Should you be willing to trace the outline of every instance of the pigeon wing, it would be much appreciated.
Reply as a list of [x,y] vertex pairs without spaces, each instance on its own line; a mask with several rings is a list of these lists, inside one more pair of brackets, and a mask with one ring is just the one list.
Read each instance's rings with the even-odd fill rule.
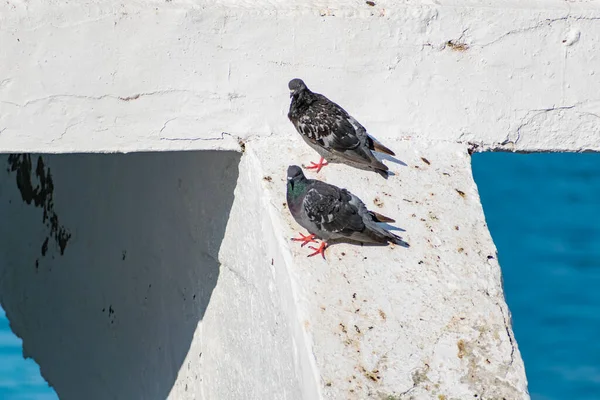
[[321,182],[317,182],[312,188],[307,191],[303,204],[307,217],[321,230],[348,235],[355,231],[362,231],[365,227],[362,217],[358,213],[358,208],[350,203],[351,198],[351,194],[344,189],[340,189],[334,186]]
[[357,134],[356,129],[352,122],[356,121],[342,108],[322,95],[315,94],[316,99],[299,119],[299,126],[302,132],[310,139],[327,148],[341,152],[357,148],[361,143],[360,139]]

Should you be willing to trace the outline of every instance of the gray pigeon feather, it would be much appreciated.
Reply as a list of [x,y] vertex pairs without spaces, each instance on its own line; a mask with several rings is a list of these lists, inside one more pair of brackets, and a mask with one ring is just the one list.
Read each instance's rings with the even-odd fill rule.
[[373,155],[372,151],[378,151],[394,156],[394,152],[387,148],[367,134],[366,129],[340,106],[323,95],[312,92],[301,79],[296,78],[289,82],[291,101],[288,117],[304,140],[326,160],[335,163],[344,163],[360,169],[373,170],[386,178],[388,174],[388,167],[382,163]]
[[410,246],[399,237],[380,226],[376,222],[394,222],[394,220],[369,210],[360,199],[348,191],[318,180],[307,179],[300,167],[293,165],[288,167],[287,186],[287,205],[296,222],[317,237],[325,241],[340,239],[346,239],[366,243],[377,243],[386,244],[391,242],[406,247]]

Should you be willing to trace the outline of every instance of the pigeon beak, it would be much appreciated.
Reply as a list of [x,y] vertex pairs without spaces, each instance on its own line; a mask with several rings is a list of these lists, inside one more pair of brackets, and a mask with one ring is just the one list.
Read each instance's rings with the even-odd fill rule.
[[292,98],[294,94],[294,92],[290,91],[290,98]]

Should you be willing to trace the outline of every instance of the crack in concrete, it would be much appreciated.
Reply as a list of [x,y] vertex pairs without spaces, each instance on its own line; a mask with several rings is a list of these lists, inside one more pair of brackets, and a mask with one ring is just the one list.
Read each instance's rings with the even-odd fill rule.
[[577,111],[579,114],[592,116],[596,118],[600,119],[600,115],[587,111]]
[[[208,141],[223,140],[225,134],[235,139],[239,142],[241,138],[230,134],[225,132],[221,132],[220,137],[191,137],[187,138],[181,137],[172,137],[174,138],[160,136],[160,140],[169,141]],[[169,123],[180,118],[178,117],[174,117],[169,119],[163,123],[163,125],[159,131],[159,135],[164,131]]]
[[224,263],[218,263],[227,270],[231,272],[240,282],[244,284],[255,293],[259,293],[260,291],[256,284],[255,284],[251,282],[238,271],[228,265]]
[[[232,138],[236,138],[236,137],[225,132],[221,132],[220,137],[201,137],[179,138],[174,138],[160,137],[161,142],[162,141],[211,141],[224,140],[224,135],[228,135],[232,137]],[[173,118],[165,123],[160,131],[161,133],[169,122],[178,118]]]
[[160,140],[163,141],[213,141],[224,140],[223,133],[222,132],[221,137],[201,137],[181,138],[169,138],[161,137]]
[[0,103],[5,104],[6,104],[18,107],[23,107],[19,104],[14,102],[8,101],[2,100],[4,101],[0,101]]
[[[516,130],[516,137],[511,139],[511,133],[508,134],[506,138],[503,142],[499,143],[500,146],[504,146],[510,143],[516,145],[521,138],[521,130],[525,127],[529,125],[538,117],[545,114],[554,112],[556,111],[573,110],[580,114],[593,116],[600,119],[600,116],[594,113],[585,111],[578,111],[575,109],[586,103],[581,102],[568,106],[554,106],[549,108],[541,109],[535,109],[528,111],[522,119],[520,124]],[[535,113],[532,115],[530,114]]]
[[74,127],[83,123],[83,121],[80,121],[69,125],[65,127],[64,131],[57,137],[51,140],[51,142],[56,142],[54,141],[60,140],[65,136],[70,129]]
[[600,17],[583,17],[585,16],[575,17],[570,15],[571,11],[569,10],[566,16],[555,18],[548,18],[532,26],[527,27],[513,30],[507,32],[503,34],[497,38],[487,43],[477,45],[477,47],[484,48],[491,45],[503,40],[507,37],[512,35],[536,30],[543,27],[549,27],[556,22],[563,21],[580,21],[582,20],[587,21],[591,21],[600,20]]
[[[242,282],[248,284],[248,286],[252,286],[239,272],[233,269],[229,266],[221,262],[217,257],[210,253],[206,251],[202,251],[201,254],[205,256],[216,263],[216,264],[225,268],[231,272],[234,275]],[[256,288],[255,286],[252,287]]]
[[223,267],[229,271],[235,276],[243,283],[245,284],[256,292],[260,292],[257,286],[246,278],[238,271],[226,264],[221,262],[218,258],[212,254],[206,251],[203,251],[200,253],[213,261],[218,265]]
[[505,39],[507,37],[516,34],[535,30],[545,26],[550,26],[554,23],[560,21],[566,21],[569,17],[567,16],[553,19],[546,19],[543,21],[541,21],[534,25],[529,27],[521,28],[509,31],[503,34],[497,38],[487,43],[479,45],[479,47],[484,48]]
[[428,371],[429,373],[430,368],[429,364],[425,363],[423,368],[415,368],[412,372],[411,377],[413,381],[412,386],[408,389],[398,394],[398,399],[400,399],[407,394],[418,387],[422,382],[430,381],[427,375]]
[[[430,368],[429,364],[424,363],[424,368],[417,367],[411,371],[411,378],[413,379],[413,383],[411,387],[397,395],[399,399],[403,396],[407,394],[418,387],[422,381],[414,378],[419,375],[419,373],[426,375]],[[433,349],[430,357],[432,357],[438,344],[442,337],[444,337],[447,332],[444,328],[437,337],[431,347]],[[401,335],[395,340],[390,349],[383,355],[380,358],[374,366],[378,367],[380,362],[386,357],[388,353],[392,351],[397,343],[403,336]]]
[[221,98],[218,93],[209,93],[209,96],[205,94],[185,89],[168,89],[164,90],[136,93],[131,95],[121,96],[113,94],[106,94],[97,96],[70,94],[59,94],[51,95],[26,101],[24,104],[4,100],[1,102],[23,108],[36,103],[49,100],[68,98],[91,100],[96,101],[106,99],[111,99],[126,102],[134,101],[142,97],[158,96],[162,95],[178,93],[190,93],[197,96],[212,97],[216,96],[217,99]]
[[418,384],[414,383],[412,384],[414,385],[407,390],[398,394],[399,398],[400,398],[405,395],[406,395],[411,391],[415,389],[417,385]]
[[[166,121],[161,128],[159,132],[159,134],[163,132],[167,125],[171,122],[177,119],[177,116]],[[168,140],[168,138],[162,138],[161,136],[161,140]]]
[[[226,132],[221,132],[220,137],[202,137],[180,138],[172,138],[160,137],[159,140],[164,141],[187,141],[191,142],[200,141],[217,141],[224,140],[226,135],[236,140],[238,144],[240,153],[245,153],[245,146],[247,142],[257,138],[257,136],[251,136],[247,138],[243,138]],[[169,122],[178,118],[173,118],[170,120],[166,121],[163,127],[160,131],[161,132]],[[270,135],[266,137],[270,137]]]
[[448,47],[453,50],[458,51],[464,51],[468,50],[470,46],[464,41],[465,36],[467,32],[471,29],[467,27],[462,32],[460,36],[456,39],[451,39],[445,42],[439,47],[439,51],[443,51]]
[[[513,365],[514,360],[515,344],[512,336],[510,332],[510,322],[508,321],[503,308],[500,304],[499,302],[494,303],[498,306],[501,312],[503,319],[505,327],[506,334],[507,334],[511,347],[510,360],[509,367]],[[508,368],[506,374],[508,374],[509,370]]]

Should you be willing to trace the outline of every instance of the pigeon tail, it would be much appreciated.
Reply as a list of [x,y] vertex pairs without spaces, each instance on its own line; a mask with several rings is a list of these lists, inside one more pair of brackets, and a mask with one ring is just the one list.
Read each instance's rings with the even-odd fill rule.
[[371,149],[379,152],[387,154],[395,157],[395,153],[391,150],[385,146],[370,137],[369,138],[371,143]]
[[389,168],[384,164],[372,155],[371,156],[372,160],[371,161],[371,167],[385,171],[387,171]]
[[411,247],[410,246],[410,244],[405,241],[399,236],[392,233],[388,231],[387,233],[388,233],[394,238],[389,240],[394,244],[407,248]]
[[389,222],[393,223],[396,221],[393,219],[388,217],[381,214],[377,213],[373,211],[369,211],[369,212],[373,217],[374,221],[379,222],[385,223],[389,223]]
[[386,179],[390,176],[389,175],[387,168],[385,169],[373,168],[373,170],[379,174],[384,178]]
[[403,247],[410,247],[410,245],[406,242],[399,236],[387,230],[381,226],[378,225],[374,222],[379,222],[380,217],[383,221],[392,220],[380,214],[375,213],[372,211],[368,211],[373,219],[374,223],[367,223],[366,229],[362,233],[371,240],[368,241],[384,244],[393,243],[399,245]]

